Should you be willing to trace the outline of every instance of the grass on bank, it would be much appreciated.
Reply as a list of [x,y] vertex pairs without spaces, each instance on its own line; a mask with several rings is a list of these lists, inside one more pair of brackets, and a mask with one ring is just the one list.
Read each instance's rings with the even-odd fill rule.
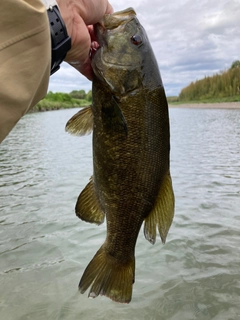
[[36,112],[41,111],[46,111],[64,109],[73,108],[77,108],[87,106],[91,104],[92,102],[92,98],[91,91],[87,92],[86,94],[84,90],[79,90],[81,91],[73,91],[70,93],[59,93],[61,92],[54,93],[50,91],[48,93],[45,98],[38,102],[38,104],[31,110]]
[[82,100],[74,99],[70,102],[54,101],[50,101],[43,99],[31,110],[36,111],[46,111],[63,109],[76,108],[83,107],[87,106],[91,104],[90,102],[86,100]]

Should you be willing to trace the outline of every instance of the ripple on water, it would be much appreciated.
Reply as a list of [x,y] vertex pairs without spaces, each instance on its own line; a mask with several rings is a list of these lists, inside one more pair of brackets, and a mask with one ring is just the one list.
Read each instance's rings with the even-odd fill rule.
[[154,246],[146,241],[141,229],[136,248],[136,281],[134,285],[132,302],[128,305],[117,304],[104,297],[89,300],[86,293],[82,296],[78,291],[78,283],[86,266],[105,239],[106,224],[99,226],[91,225],[81,221],[75,215],[74,209],[77,198],[80,192],[88,182],[92,172],[91,136],[79,138],[70,136],[64,132],[65,123],[77,110],[68,110],[27,115],[0,146],[0,240],[0,298],[1,318],[11,320],[41,319],[86,320],[104,319],[123,320],[133,319],[192,320],[234,320],[239,318],[240,274],[240,214],[240,164],[239,160],[240,140],[240,114],[238,110],[213,110],[171,109],[171,169],[176,199],[176,211],[174,221],[164,246],[158,238]]

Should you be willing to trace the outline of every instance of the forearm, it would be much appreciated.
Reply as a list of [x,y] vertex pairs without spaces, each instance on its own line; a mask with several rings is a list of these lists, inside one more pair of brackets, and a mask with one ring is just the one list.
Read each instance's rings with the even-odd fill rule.
[[[92,25],[101,20],[105,13],[111,13],[113,9],[107,0],[17,0],[6,0],[1,2],[0,19],[0,75],[1,79],[0,96],[0,142],[4,139],[21,117],[33,106],[46,95],[49,80],[50,72],[56,71],[63,59],[68,62],[89,79],[92,80],[92,74],[91,61],[89,55],[92,39],[93,29]],[[61,14],[59,18],[59,11],[50,9],[57,4]],[[50,19],[52,32],[50,33],[49,20]]]
[[1,80],[0,95],[0,143],[23,115],[33,106],[46,95],[49,80],[51,59],[51,46],[49,24],[46,9],[41,0],[9,0],[1,2],[0,19],[0,76]]

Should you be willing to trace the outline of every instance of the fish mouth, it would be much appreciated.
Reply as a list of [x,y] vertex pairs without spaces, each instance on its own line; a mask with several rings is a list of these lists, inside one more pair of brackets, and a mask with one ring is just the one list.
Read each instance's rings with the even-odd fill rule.
[[110,14],[105,15],[102,22],[101,20],[100,23],[105,29],[109,29],[110,30],[116,28],[120,25],[127,22],[128,21],[132,20],[136,15],[136,14],[135,10],[131,7],[127,8],[127,9]]
[[107,45],[107,41],[105,36],[108,30],[112,30],[130,21],[136,17],[136,13],[134,9],[131,7],[128,8],[111,14],[106,14],[98,23],[94,24],[93,28],[94,28],[95,41],[92,42],[90,52],[90,59],[92,60],[99,49],[105,45]]
[[103,41],[104,36],[107,32],[107,30],[111,30],[116,28],[123,24],[124,24],[130,21],[136,17],[136,13],[134,9],[131,6],[130,8],[110,14],[106,14],[101,21],[100,21],[94,25],[94,33],[97,39],[101,46],[101,41]]

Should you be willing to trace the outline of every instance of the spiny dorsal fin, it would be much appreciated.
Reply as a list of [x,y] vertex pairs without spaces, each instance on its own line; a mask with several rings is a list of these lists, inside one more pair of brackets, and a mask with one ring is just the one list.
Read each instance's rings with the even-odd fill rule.
[[78,112],[71,118],[68,121],[65,128],[66,132],[67,132],[73,135],[81,136],[86,135],[91,133],[93,129],[93,118],[92,107],[90,106],[83,109]]
[[92,177],[91,177],[89,182],[80,194],[77,201],[75,209],[76,213],[77,216],[81,219],[87,222],[94,223],[95,223],[99,225],[103,223],[105,215],[102,209],[101,208],[99,201],[94,188],[94,185]]
[[171,178],[169,171],[168,173],[164,178],[157,197],[154,207],[148,216],[145,220],[144,229],[144,233],[145,237],[150,243],[154,244],[156,240],[156,230],[157,226],[163,243],[165,243],[168,232],[173,220],[174,212],[174,204],[175,204]]

